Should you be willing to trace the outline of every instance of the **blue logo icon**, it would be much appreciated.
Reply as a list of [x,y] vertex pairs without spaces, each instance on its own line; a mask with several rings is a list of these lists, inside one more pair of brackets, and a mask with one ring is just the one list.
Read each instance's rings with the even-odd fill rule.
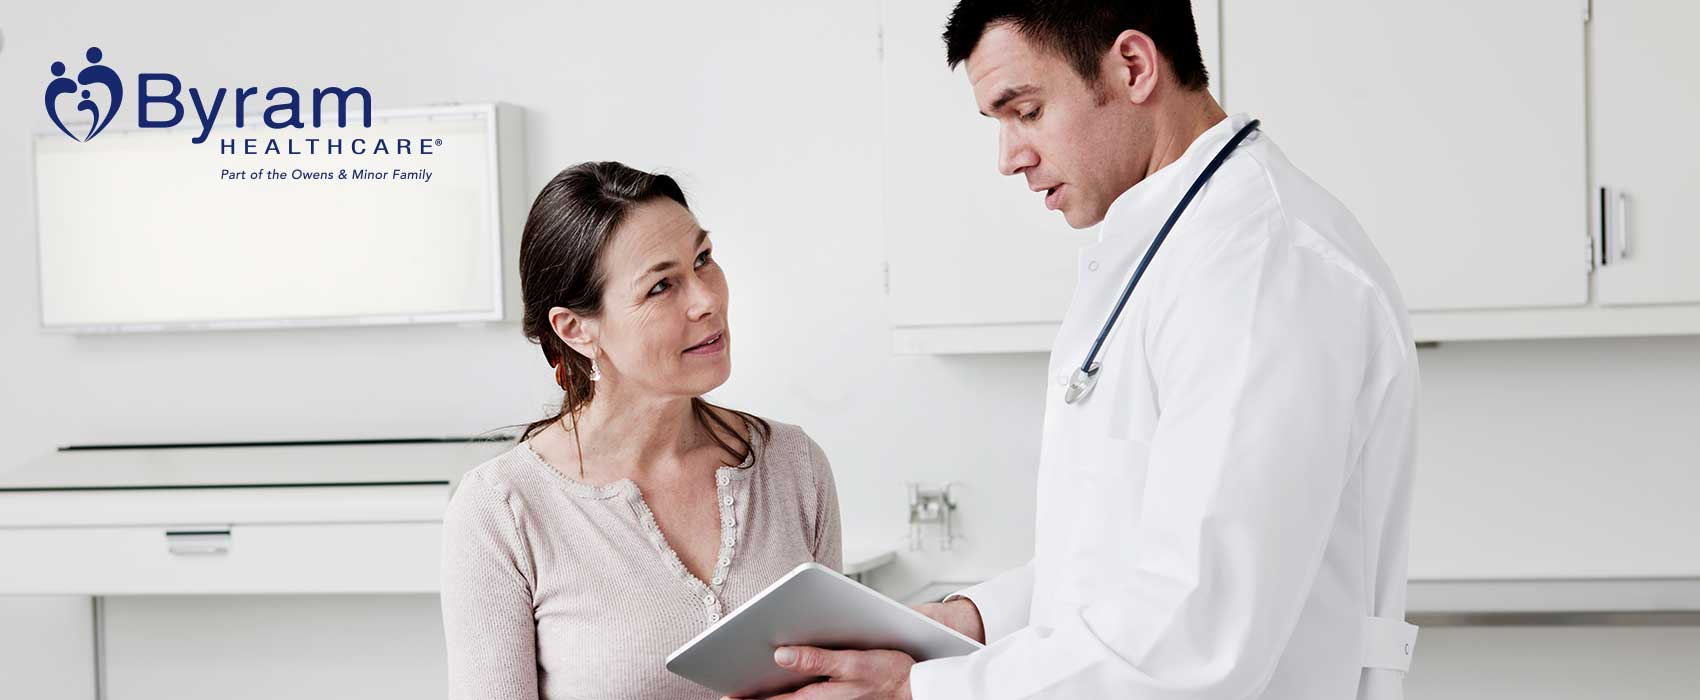
[[[65,76],[67,69],[63,62],[56,61],[49,67],[54,79],[48,84],[45,94],[45,106],[48,116],[59,129],[74,140],[85,142],[95,137],[110,123],[122,103],[123,87],[118,74],[110,68],[99,64],[104,55],[99,47],[90,47],[85,54],[89,65],[78,73],[75,80]],[[66,94],[78,97],[75,107],[78,112],[88,112],[91,120],[88,133],[80,138],[69,129],[61,118],[58,105]],[[90,89],[98,86],[106,88],[102,91]],[[98,98],[103,98],[105,102],[104,109]]]

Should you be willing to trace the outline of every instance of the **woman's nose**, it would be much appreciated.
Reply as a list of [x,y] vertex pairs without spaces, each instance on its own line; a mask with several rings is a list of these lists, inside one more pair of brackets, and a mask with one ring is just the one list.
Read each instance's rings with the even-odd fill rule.
[[697,320],[718,312],[723,302],[723,295],[716,287],[701,279],[697,279],[690,284],[689,301],[687,309],[688,315],[691,320]]

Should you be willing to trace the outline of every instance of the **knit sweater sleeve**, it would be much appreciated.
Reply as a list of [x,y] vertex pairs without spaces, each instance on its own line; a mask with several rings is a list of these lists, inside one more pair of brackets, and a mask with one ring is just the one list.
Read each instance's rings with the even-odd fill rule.
[[813,554],[815,561],[837,571],[843,571],[841,518],[835,482],[830,463],[822,448],[811,438],[806,438],[809,449],[809,472],[812,477],[815,506],[814,541],[815,545]]
[[441,600],[447,649],[449,700],[535,700],[539,697],[536,634],[533,600],[535,581],[532,560],[506,490],[473,472],[465,476],[452,496],[445,515],[442,556]]

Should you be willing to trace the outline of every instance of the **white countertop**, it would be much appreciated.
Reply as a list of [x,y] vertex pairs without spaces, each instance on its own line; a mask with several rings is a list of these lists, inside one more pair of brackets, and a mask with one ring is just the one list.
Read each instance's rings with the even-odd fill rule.
[[435,442],[273,445],[61,450],[52,452],[14,469],[0,471],[0,491],[54,491],[247,487],[445,484],[511,446],[507,441],[487,442]]

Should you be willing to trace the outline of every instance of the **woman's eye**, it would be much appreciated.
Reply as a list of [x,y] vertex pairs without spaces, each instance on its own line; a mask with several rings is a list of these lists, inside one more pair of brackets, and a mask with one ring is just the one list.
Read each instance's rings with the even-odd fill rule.
[[648,297],[653,297],[665,291],[671,286],[667,280],[663,280],[658,282],[651,288],[647,294]]
[[697,256],[695,266],[699,268],[711,262],[711,256],[710,251],[705,250]]

